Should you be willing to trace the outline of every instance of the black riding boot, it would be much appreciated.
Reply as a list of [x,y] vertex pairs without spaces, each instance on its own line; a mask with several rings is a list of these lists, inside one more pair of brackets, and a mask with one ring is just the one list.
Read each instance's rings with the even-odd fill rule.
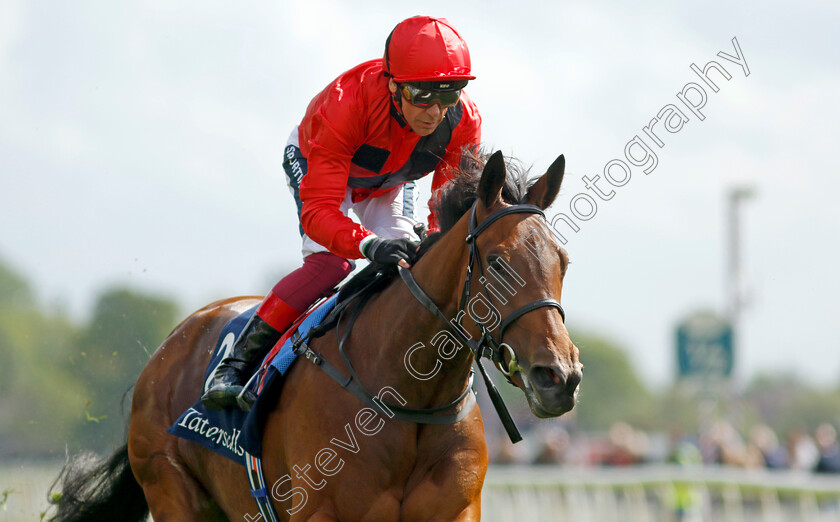
[[246,370],[251,367],[251,363],[261,357],[278,341],[282,334],[273,328],[255,313],[247,324],[235,343],[229,356],[222,361],[217,368],[207,390],[201,398],[202,403],[209,409],[214,411],[235,405],[246,411],[250,410],[256,398],[252,392],[248,391],[241,396],[246,379]]

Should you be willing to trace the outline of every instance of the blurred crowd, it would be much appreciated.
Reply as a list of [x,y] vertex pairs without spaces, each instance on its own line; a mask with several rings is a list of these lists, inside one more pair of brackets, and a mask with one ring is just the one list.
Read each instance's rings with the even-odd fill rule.
[[829,423],[820,424],[812,433],[802,430],[793,431],[782,441],[770,426],[762,424],[753,425],[744,435],[726,421],[719,420],[712,423],[699,434],[651,434],[635,428],[626,423],[617,422],[605,433],[572,433],[559,422],[543,423],[523,434],[525,439],[516,445],[511,444],[506,434],[500,431],[487,437],[491,464],[531,464],[564,465],[579,467],[606,466],[612,467],[645,464],[718,465],[747,468],[787,469],[823,473],[840,473],[840,448],[835,427]]

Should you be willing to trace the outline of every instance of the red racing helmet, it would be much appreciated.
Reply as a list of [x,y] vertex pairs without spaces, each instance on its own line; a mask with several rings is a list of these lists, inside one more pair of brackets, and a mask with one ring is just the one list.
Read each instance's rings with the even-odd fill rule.
[[476,77],[471,74],[471,61],[467,44],[446,19],[426,16],[416,16],[402,21],[393,29],[386,42],[383,64],[385,72],[398,83],[411,82],[434,82],[459,81],[462,85]]

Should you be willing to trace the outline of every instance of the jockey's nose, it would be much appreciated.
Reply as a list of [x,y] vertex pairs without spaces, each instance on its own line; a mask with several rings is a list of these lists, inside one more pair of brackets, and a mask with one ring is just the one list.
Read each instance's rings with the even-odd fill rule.
[[438,103],[432,103],[426,110],[427,114],[435,118],[436,120],[441,117],[441,114],[443,110]]

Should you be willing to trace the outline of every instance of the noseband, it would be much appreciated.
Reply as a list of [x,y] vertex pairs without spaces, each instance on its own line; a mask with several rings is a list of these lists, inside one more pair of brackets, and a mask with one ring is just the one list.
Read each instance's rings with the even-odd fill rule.
[[[475,355],[477,361],[484,357],[492,361],[510,382],[512,375],[524,369],[519,365],[514,349],[508,344],[503,342],[505,330],[515,321],[527,313],[545,307],[556,308],[565,323],[565,313],[559,302],[552,298],[543,298],[524,305],[511,312],[500,324],[498,339],[481,323],[471,316],[481,334],[480,339],[473,339],[459,328],[452,329]],[[483,265],[476,241],[480,234],[486,230],[497,220],[507,215],[519,213],[537,214],[545,218],[543,210],[536,206],[527,204],[518,204],[506,207],[489,215],[481,224],[477,224],[476,210],[478,201],[471,208],[469,220],[469,232],[466,238],[469,250],[469,255],[464,286],[459,306],[457,317],[462,317],[469,300],[473,268],[477,266],[481,284],[489,303],[490,297],[485,281]],[[437,306],[419,286],[410,271],[400,267],[400,276],[416,299],[430,311],[446,323],[449,322]],[[510,361],[505,366],[504,357],[507,352]]]

